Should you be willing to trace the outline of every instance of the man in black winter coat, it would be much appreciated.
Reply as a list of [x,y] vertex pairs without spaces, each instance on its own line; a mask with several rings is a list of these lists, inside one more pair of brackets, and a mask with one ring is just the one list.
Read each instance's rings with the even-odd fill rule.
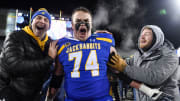
[[43,84],[48,78],[50,70],[50,66],[52,65],[54,59],[55,59],[57,52],[57,47],[56,45],[57,41],[51,41],[46,32],[50,28],[51,22],[51,18],[49,14],[46,9],[40,9],[33,15],[31,21],[31,25],[29,26],[24,27],[23,29],[19,31],[15,31],[11,33],[7,36],[3,45],[2,50],[0,57],[0,101],[39,101],[41,88]]

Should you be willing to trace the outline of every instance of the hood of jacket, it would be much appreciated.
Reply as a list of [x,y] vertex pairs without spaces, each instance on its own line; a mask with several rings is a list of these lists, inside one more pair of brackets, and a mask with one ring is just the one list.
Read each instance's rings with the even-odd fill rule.
[[[149,28],[153,30],[151,31],[153,31],[156,38],[155,43],[153,45],[148,51],[144,52],[139,46],[138,44],[138,47],[142,54],[143,53],[149,53],[159,48],[163,45],[165,39],[164,38],[164,34],[162,30],[160,29],[161,28],[155,25],[147,25],[142,28],[140,33],[142,34],[142,32],[145,28]],[[140,38],[139,36],[138,43],[139,45],[140,39]]]

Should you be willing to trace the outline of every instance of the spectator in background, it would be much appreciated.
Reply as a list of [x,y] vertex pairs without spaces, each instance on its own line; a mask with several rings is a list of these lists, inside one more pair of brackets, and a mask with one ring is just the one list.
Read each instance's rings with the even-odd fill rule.
[[51,24],[51,18],[49,13],[45,9],[41,9],[34,13],[32,17],[30,26],[25,26],[22,30],[18,31],[14,31],[7,36],[4,42],[2,50],[0,57],[0,101],[40,101],[40,94],[43,83],[47,80],[49,75],[49,71],[54,59],[55,59],[57,52],[57,47],[56,45],[57,41],[54,41],[49,38],[46,32],[50,28]]
[[[158,26],[154,25],[147,25],[142,28],[140,36],[138,42],[138,51],[136,52],[135,53],[133,58],[127,59],[127,63],[126,65],[122,65],[123,60],[120,56],[116,55],[111,59],[111,67],[112,67],[126,74],[131,78],[147,85],[148,85],[153,88],[157,88],[166,93],[174,97],[174,101],[180,101],[179,96],[179,92],[177,84],[177,79],[178,62],[179,61],[175,50],[173,46],[168,40],[164,38],[164,34],[160,28]],[[136,90],[136,97],[137,101],[152,101],[152,99],[148,96],[138,90]]]

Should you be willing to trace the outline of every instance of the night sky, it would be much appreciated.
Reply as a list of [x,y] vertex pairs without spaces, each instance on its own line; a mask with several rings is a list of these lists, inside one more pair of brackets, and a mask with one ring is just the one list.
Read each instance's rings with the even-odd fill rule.
[[[63,15],[70,16],[71,14],[73,9],[80,6],[84,6],[91,10],[95,21],[93,23],[95,27],[94,29],[107,29],[112,32],[115,37],[116,42],[117,46],[123,46],[124,41],[129,40],[127,37],[131,37],[131,38],[133,42],[137,42],[137,37],[142,26],[146,25],[147,24],[154,24],[160,26],[165,34],[166,38],[169,39],[174,45],[177,49],[180,45],[180,7],[178,8],[176,4],[180,4],[180,2],[178,3],[173,3],[176,1],[180,1],[180,0],[49,0],[48,2],[44,0],[15,0],[13,1],[9,0],[5,0],[0,3],[0,8],[16,9],[29,10],[31,6],[34,10],[36,10],[42,7],[47,8],[50,13],[57,13],[57,15],[61,9],[62,13],[62,17]],[[129,47],[133,47],[135,46],[131,46]]]

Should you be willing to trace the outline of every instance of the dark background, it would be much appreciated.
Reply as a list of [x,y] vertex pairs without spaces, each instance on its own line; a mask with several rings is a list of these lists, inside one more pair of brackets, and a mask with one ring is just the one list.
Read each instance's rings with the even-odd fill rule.
[[[94,19],[94,30],[99,29],[106,29],[112,32],[115,38],[116,42],[116,46],[122,48],[128,48],[124,46],[127,46],[130,48],[132,48],[137,45],[133,43],[137,42],[137,38],[141,27],[147,24],[154,24],[160,26],[165,34],[166,38],[169,39],[174,45],[177,49],[180,45],[180,39],[179,41],[180,36],[179,31],[180,33],[180,8],[175,8],[175,3],[172,3],[179,0],[47,0],[49,1],[43,0],[3,0],[0,4],[0,9],[3,8],[14,9],[29,10],[31,6],[35,12],[38,8],[46,8],[51,13],[59,14],[60,10],[62,11],[62,16],[66,16],[70,17],[72,12],[74,8],[81,6],[87,7],[90,11],[91,9]],[[164,13],[160,13],[161,9],[167,11]]]

